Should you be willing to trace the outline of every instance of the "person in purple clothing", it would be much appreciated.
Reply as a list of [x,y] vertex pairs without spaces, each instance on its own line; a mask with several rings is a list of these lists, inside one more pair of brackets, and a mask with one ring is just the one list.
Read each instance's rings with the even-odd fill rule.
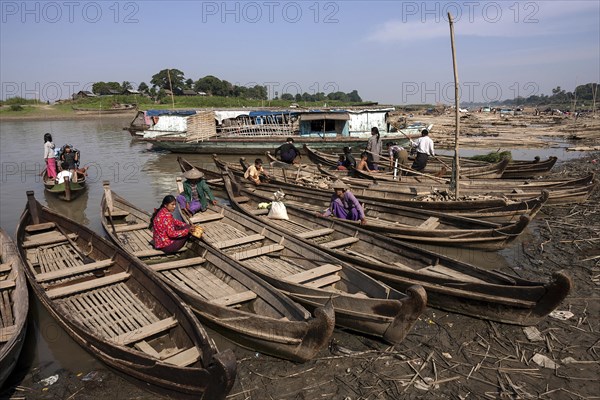
[[328,217],[332,215],[337,218],[356,221],[360,221],[361,225],[367,224],[363,208],[359,202],[353,194],[341,180],[337,180],[331,185],[335,192],[332,196],[330,207],[323,213],[318,213],[319,216],[324,217]]

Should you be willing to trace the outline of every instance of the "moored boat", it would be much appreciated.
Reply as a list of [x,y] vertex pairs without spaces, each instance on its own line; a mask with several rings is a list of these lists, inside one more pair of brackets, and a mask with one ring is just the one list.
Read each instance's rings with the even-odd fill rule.
[[53,179],[49,179],[48,176],[47,169],[44,169],[42,173],[42,178],[45,190],[49,193],[55,195],[60,199],[67,201],[73,200],[87,188],[86,181],[86,177],[85,173],[76,172],[76,179],[72,180],[66,177],[62,183],[57,183],[57,181]]
[[[332,305],[327,302],[315,308],[315,318],[311,318],[308,312],[261,279],[246,270],[234,260],[227,260],[222,255],[194,240],[190,240],[177,255],[167,255],[162,251],[153,249],[150,243],[152,236],[149,226],[150,215],[112,192],[106,181],[102,203],[102,224],[112,240],[131,255],[139,258],[188,303],[204,323],[239,345],[277,357],[303,362],[311,359],[327,344],[334,328],[335,318]],[[221,218],[220,213],[201,214],[204,223]]]
[[224,176],[225,186],[231,202],[236,208],[250,216],[290,234],[353,265],[364,272],[399,290],[404,290],[412,284],[421,284],[427,292],[429,306],[495,321],[521,325],[536,324],[561,303],[570,291],[572,284],[570,277],[563,271],[556,272],[550,282],[534,282],[493,270],[489,270],[404,243],[400,241],[332,220],[318,217],[313,213],[287,207],[289,220],[272,220],[256,213],[257,204],[251,192],[238,185],[234,186],[229,176]]
[[27,203],[17,228],[17,245],[27,278],[35,294],[50,314],[73,339],[93,355],[114,369],[151,390],[179,398],[208,398],[223,399],[232,387],[236,372],[235,357],[231,351],[218,352],[213,342],[191,311],[161,280],[157,278],[140,262],[86,227],[41,205],[35,200],[33,192],[29,190]]
[[5,231],[0,228],[0,388],[2,388],[5,382],[15,367],[24,342],[27,327],[28,299],[27,283],[25,278],[23,265],[14,243]]

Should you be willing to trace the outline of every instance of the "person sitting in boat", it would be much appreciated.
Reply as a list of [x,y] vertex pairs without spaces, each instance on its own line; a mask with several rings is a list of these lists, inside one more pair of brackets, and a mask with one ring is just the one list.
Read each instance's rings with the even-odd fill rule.
[[387,145],[389,155],[390,169],[392,171],[397,160],[398,166],[408,166],[409,159],[408,158],[408,153],[404,147],[398,145],[392,142],[388,142]]
[[332,185],[333,190],[334,188],[334,193],[331,198],[330,207],[323,213],[317,213],[318,216],[323,217],[328,217],[332,215],[337,218],[355,221],[360,221],[361,225],[367,224],[363,208],[351,191],[349,191],[345,183],[340,180],[336,180]]
[[346,171],[347,169],[345,165],[346,161],[346,156],[342,154],[339,157],[336,168],[338,170]]
[[260,186],[261,182],[268,182],[269,176],[263,168],[262,163],[263,165],[262,159],[257,158],[254,164],[249,167],[244,173],[244,177],[255,183],[255,184]]
[[356,160],[351,153],[352,153],[352,151],[351,147],[348,146],[344,147],[343,151],[345,158],[345,162],[344,166],[349,170],[352,170],[356,168],[357,164]]
[[217,202],[209,186],[204,178],[204,174],[196,168],[192,168],[184,173],[183,175],[186,179],[183,183],[183,192],[177,196],[177,202],[181,210],[191,215],[196,213],[205,211],[207,209],[209,200],[215,206]]
[[373,170],[369,169],[368,162],[369,154],[366,150],[365,152],[361,153],[361,158],[356,169],[359,171],[364,171],[370,173],[374,172],[378,172],[378,170]]
[[79,164],[79,151],[73,148],[68,144],[63,146],[62,152],[60,153],[59,158],[61,162],[61,167],[64,171],[66,169],[72,172],[73,181],[76,182],[79,174],[83,175],[87,175],[87,167],[82,168],[78,168]]
[[153,247],[158,250],[162,250],[166,253],[171,253],[176,252],[182,248],[190,237],[192,226],[174,218],[173,213],[176,207],[176,198],[172,195],[166,195],[163,199],[160,207],[154,211],[150,220],[149,229],[153,230]]
[[435,156],[434,148],[434,144],[432,140],[429,136],[429,132],[427,129],[423,129],[421,133],[421,137],[415,141],[410,140],[412,147],[416,149],[417,154],[414,162],[411,167],[414,170],[421,172],[425,169],[428,161],[429,156]]
[[294,146],[294,138],[289,137],[284,144],[278,147],[275,151],[274,156],[277,157],[279,153],[280,160],[288,164],[297,163],[300,161],[301,157],[300,151]]
[[61,172],[58,173],[56,177],[56,182],[57,184],[61,184],[65,182],[65,178],[68,178],[70,182],[71,181],[73,176],[72,172],[68,169],[66,164],[65,164],[61,166],[62,168]]

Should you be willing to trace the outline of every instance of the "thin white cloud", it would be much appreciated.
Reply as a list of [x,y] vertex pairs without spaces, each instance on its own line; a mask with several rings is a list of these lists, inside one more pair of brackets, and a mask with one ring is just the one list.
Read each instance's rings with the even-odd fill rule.
[[[404,8],[401,18],[387,21],[366,37],[367,41],[384,43],[395,42],[405,43],[410,41],[446,37],[449,33],[447,11],[452,12],[455,20],[455,35],[460,36],[501,37],[511,38],[544,36],[558,32],[575,33],[588,29],[581,17],[596,17],[600,11],[600,3],[595,1],[563,2],[545,2],[490,2],[482,3],[476,2],[426,3],[410,3],[415,8]],[[596,25],[592,29],[599,29]]]

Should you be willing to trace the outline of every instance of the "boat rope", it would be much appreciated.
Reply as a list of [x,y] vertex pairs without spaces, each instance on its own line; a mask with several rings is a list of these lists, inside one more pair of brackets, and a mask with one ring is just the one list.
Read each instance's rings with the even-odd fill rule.
[[85,256],[89,256],[92,253],[93,249],[93,245],[91,239],[88,243],[88,245],[89,251],[86,253],[84,253]]

